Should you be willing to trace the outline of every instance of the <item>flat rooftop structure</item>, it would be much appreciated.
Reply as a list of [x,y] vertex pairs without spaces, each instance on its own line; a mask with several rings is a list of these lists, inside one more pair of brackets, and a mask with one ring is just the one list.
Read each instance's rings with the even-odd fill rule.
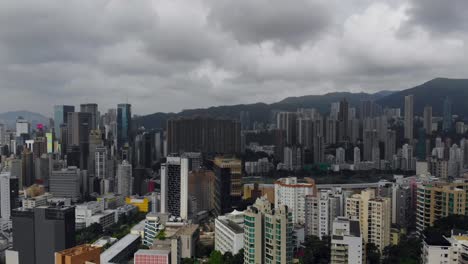
[[139,239],[140,239],[140,235],[128,234],[113,245],[108,249],[101,254],[101,263],[105,264],[107,263],[111,263],[113,262],[109,262],[133,243]]
[[88,244],[86,244],[82,245],[76,246],[72,248],[66,249],[62,251],[57,252],[57,254],[60,254],[64,256],[76,256],[81,255],[88,252],[97,251],[101,252],[101,248],[99,247]]

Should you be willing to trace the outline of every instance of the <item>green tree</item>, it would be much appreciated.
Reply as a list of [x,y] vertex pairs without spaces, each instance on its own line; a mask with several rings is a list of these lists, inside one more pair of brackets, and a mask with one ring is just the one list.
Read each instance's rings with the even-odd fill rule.
[[212,264],[223,264],[223,254],[222,256],[221,252],[214,250],[216,251],[212,251],[210,255],[209,262],[207,263]]
[[304,243],[304,256],[301,261],[304,264],[325,264],[330,262],[330,237],[325,237],[321,240],[315,236],[308,236]]
[[366,246],[366,254],[368,262],[366,263],[371,264],[380,264],[380,256],[381,258],[380,252],[375,244],[371,243],[368,243]]
[[183,264],[195,264],[195,262],[196,264],[195,259],[189,258],[183,258],[181,262]]

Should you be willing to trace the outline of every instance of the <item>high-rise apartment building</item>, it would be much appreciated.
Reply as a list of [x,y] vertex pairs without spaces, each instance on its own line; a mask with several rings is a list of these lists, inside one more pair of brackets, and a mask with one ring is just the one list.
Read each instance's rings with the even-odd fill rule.
[[423,127],[427,135],[432,133],[432,114],[433,116],[432,106],[425,106],[424,109],[424,114]]
[[451,100],[447,97],[444,99],[443,106],[443,122],[442,127],[443,131],[447,131],[451,130],[452,126],[452,104]]
[[338,136],[340,141],[347,141],[349,138],[349,131],[350,133],[349,126],[349,104],[346,99],[345,97],[340,103],[340,110],[338,115],[339,127],[338,131],[339,131]]
[[118,165],[117,172],[117,193],[125,197],[132,195],[133,189],[132,167],[132,166],[128,161],[124,160],[121,164]]
[[166,163],[161,165],[161,213],[168,213],[172,215],[187,220],[189,211],[188,210],[188,172],[189,162],[187,158],[182,158],[178,156],[170,156],[166,158]]
[[419,232],[421,232],[426,228],[433,225],[436,220],[451,215],[466,215],[468,211],[468,204],[467,199],[468,195],[468,183],[448,183],[438,182],[440,183],[419,184],[417,188],[417,200],[416,223],[416,227]]
[[412,142],[413,138],[414,118],[414,96],[412,95],[408,95],[406,96],[405,96],[404,123],[404,137]]
[[374,189],[368,189],[363,191],[359,194],[355,194],[346,199],[346,216],[350,218],[350,219],[359,220],[364,241],[367,243],[374,243],[380,251],[390,244],[391,214],[391,202],[390,198],[376,197]]
[[366,262],[363,259],[364,251],[364,245],[360,230],[360,226],[359,221],[349,219],[345,217],[338,217],[333,222],[333,227],[331,243],[331,264],[361,264]]
[[315,183],[311,178],[306,178],[304,182],[299,181],[296,177],[291,177],[289,178],[281,178],[275,182],[275,208],[278,208],[283,205],[287,206],[289,211],[292,215],[292,219],[295,224],[305,224],[305,218],[306,204],[305,200],[307,195],[316,195],[317,191]]
[[73,112],[75,111],[75,107],[74,106],[64,105],[57,105],[55,106],[54,107],[54,129],[55,137],[59,140],[63,139],[62,138],[61,131],[61,126],[67,124],[68,120],[68,114],[69,112]]
[[364,152],[363,159],[366,161],[373,161],[373,152],[374,150],[379,148],[379,144],[378,131],[374,129],[372,130],[368,130],[364,131],[364,138],[363,142]]
[[89,125],[90,130],[95,130],[99,128],[99,118],[98,105],[95,103],[88,103],[84,104],[81,104],[80,107],[80,112],[85,113],[89,113],[91,114],[91,118],[90,127]]
[[16,200],[18,197],[19,190],[18,185],[18,177],[12,177],[10,172],[2,172],[0,175],[0,216],[2,219],[9,220],[11,216],[11,210],[15,209],[17,206]]
[[277,128],[285,131],[286,133],[286,144],[291,145],[295,145],[297,142],[297,123],[296,125],[297,119],[297,113],[295,112],[281,112],[277,113]]
[[268,263],[266,264],[278,263],[291,264],[293,260],[293,228],[292,213],[288,210],[287,206],[283,205],[276,209],[272,209],[271,205],[265,197],[257,199],[254,205],[250,206],[245,212],[244,225],[244,263],[249,264],[259,264]]
[[207,153],[221,153],[225,154],[240,153],[241,148],[240,125],[239,121],[205,118],[193,118],[189,119],[173,119],[167,121],[167,149],[168,153],[198,152]]
[[117,146],[119,150],[125,145],[123,144],[129,143],[131,135],[130,134],[132,122],[132,117],[131,115],[132,113],[130,104],[118,104],[117,109]]
[[28,209],[20,208],[12,211],[13,234],[13,250],[17,252],[19,259],[17,263],[39,264],[48,263],[54,263],[55,259],[54,256],[55,252],[67,249],[75,246],[75,208],[63,206],[59,207],[40,206],[33,209]]

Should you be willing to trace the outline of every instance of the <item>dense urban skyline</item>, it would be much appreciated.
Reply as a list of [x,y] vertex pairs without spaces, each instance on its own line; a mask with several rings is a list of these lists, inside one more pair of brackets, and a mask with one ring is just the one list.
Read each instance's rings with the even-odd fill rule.
[[0,111],[19,110],[17,103],[9,98],[19,98],[28,109],[46,114],[51,112],[48,106],[61,102],[74,105],[84,102],[96,102],[103,108],[110,108],[115,101],[134,103],[135,114],[176,111],[186,108],[262,101],[269,103],[290,96],[338,91],[362,91],[393,90],[411,87],[435,77],[461,78],[467,76],[467,19],[464,12],[468,7],[465,0],[456,0],[445,3],[435,0],[370,1],[366,0],[344,1],[301,0],[291,4],[278,1],[212,1],[208,0],[186,1],[76,1],[66,2],[52,0],[20,2],[9,0],[1,2],[0,53],[0,85],[2,92]]

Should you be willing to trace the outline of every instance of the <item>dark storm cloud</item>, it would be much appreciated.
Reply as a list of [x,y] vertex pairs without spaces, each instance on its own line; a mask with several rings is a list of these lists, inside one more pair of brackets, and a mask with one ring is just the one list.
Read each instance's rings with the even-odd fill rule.
[[236,1],[224,0],[213,0],[209,19],[211,19],[224,30],[232,33],[239,42],[256,43],[266,41],[273,41],[282,44],[298,45],[316,38],[329,26],[332,21],[330,10],[323,4],[319,1],[299,0],[293,2],[285,1],[257,0],[259,1],[243,0]]
[[411,0],[411,6],[408,11],[410,18],[409,22],[414,25],[420,25],[434,32],[443,34],[457,32],[466,32],[468,29],[468,1],[464,0],[451,0],[447,1],[435,0]]
[[[265,0],[135,0],[44,0],[28,1],[0,0],[0,112],[27,108],[50,115],[53,104],[77,104],[87,101],[99,102],[101,112],[127,99],[134,105],[134,111],[140,114],[225,104],[278,101],[285,97],[340,91],[372,91],[409,87],[437,76],[466,77],[468,66],[467,37],[465,20],[451,7],[438,7],[436,1],[416,0],[351,0],[309,0],[287,1]],[[438,9],[448,18],[439,22],[431,12]],[[464,10],[464,1],[453,1],[457,9]],[[412,29],[403,39],[400,32],[407,27]],[[430,34],[450,30],[458,34]]]

